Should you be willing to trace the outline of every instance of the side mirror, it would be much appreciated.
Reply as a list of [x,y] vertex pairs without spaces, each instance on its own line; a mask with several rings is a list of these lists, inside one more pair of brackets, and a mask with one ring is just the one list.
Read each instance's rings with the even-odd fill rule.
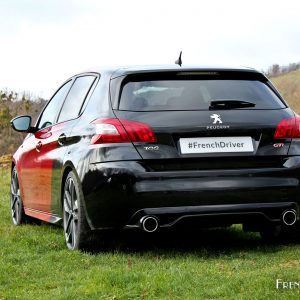
[[31,127],[31,120],[32,120],[31,116],[24,115],[26,116],[19,116],[11,120],[11,122],[10,122],[13,129],[19,132],[24,132],[33,133],[35,128]]

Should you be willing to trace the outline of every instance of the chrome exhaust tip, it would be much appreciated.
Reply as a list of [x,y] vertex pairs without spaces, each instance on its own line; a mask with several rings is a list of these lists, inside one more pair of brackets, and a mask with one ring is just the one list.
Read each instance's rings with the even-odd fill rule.
[[143,231],[151,233],[154,232],[159,228],[157,227],[159,226],[157,218],[152,216],[145,216],[140,219],[140,226]]
[[293,209],[289,210],[287,210],[283,213],[282,218],[284,224],[288,226],[291,226],[295,224],[297,220],[297,214],[295,210]]

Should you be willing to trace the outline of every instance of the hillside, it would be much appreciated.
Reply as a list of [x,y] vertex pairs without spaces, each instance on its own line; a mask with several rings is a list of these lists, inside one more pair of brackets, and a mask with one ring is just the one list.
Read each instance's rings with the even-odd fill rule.
[[270,78],[272,82],[279,91],[284,98],[289,104],[292,108],[294,110],[299,114],[300,114],[300,70],[296,70],[298,71],[293,71],[286,74],[281,75],[277,77]]

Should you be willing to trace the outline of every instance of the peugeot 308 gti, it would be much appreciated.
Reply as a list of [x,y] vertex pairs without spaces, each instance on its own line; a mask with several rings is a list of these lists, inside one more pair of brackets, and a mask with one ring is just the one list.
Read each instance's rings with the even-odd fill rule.
[[111,232],[115,230],[140,228],[148,233],[172,227],[198,228],[242,224],[246,230],[261,232],[262,236],[273,237],[283,230],[292,232],[299,227],[300,181],[300,117],[295,114],[264,75],[252,69],[244,68],[212,68],[168,66],[107,69],[79,74],[67,80],[56,92],[44,108],[35,124],[31,124],[31,116],[18,116],[10,122],[15,130],[28,133],[23,143],[13,156],[11,184],[11,211],[13,223],[18,225],[34,218],[53,223],[63,223],[66,246],[71,249],[81,249],[86,248],[94,232]]

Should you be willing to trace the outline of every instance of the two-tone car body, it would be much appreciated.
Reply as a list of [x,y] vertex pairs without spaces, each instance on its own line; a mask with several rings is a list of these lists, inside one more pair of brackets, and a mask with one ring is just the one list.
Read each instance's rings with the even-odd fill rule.
[[11,123],[16,130],[29,132],[24,141],[13,157],[12,168],[12,216],[15,224],[22,223],[28,216],[54,223],[63,222],[67,246],[72,249],[83,248],[92,230],[126,229],[140,228],[148,232],[175,226],[211,227],[242,223],[245,228],[271,235],[281,227],[291,229],[298,226],[300,197],[300,119],[288,106],[267,78],[261,73],[248,68],[186,67],[172,66],[151,66],[108,69],[79,74],[67,80],[57,91],[41,113],[36,124],[32,125],[29,117],[17,117]]

